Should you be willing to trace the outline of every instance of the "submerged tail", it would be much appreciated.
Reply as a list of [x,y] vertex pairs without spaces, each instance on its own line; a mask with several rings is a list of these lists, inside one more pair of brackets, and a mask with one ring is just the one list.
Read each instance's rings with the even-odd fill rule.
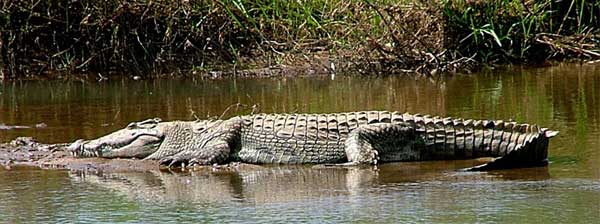
[[485,164],[465,169],[467,171],[481,171],[514,168],[529,167],[544,166],[548,164],[547,153],[548,149],[549,139],[559,134],[559,131],[552,131],[544,128],[540,129],[535,126],[529,126],[525,136],[522,141],[519,141],[512,150],[508,150],[504,155],[501,155],[492,161]]

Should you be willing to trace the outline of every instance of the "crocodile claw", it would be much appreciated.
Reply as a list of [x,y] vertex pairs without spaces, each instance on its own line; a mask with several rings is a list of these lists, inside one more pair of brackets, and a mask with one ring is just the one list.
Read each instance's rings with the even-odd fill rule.
[[173,156],[169,156],[164,158],[159,161],[160,165],[161,165],[165,166],[169,168],[174,167],[180,165],[184,165],[187,160],[180,157]]
[[181,167],[185,168],[186,166],[189,167],[200,165],[199,161],[195,158],[190,158],[189,156],[181,155],[172,155],[174,156],[169,156],[159,160],[160,165],[165,166],[168,168],[175,167]]

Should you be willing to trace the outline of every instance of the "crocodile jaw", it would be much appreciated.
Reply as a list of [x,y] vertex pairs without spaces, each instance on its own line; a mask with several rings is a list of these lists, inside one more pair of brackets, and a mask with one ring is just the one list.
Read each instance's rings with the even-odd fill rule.
[[156,151],[160,146],[164,139],[164,134],[160,131],[156,129],[123,129],[97,139],[86,141],[80,139],[71,144],[68,149],[75,157],[82,157],[127,158],[144,158]]

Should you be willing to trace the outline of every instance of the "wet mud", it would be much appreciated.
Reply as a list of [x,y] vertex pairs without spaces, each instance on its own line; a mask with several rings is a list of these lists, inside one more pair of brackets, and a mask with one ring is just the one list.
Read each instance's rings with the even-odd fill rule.
[[159,165],[157,161],[150,161],[135,159],[115,159],[93,158],[78,158],[72,157],[66,149],[66,145],[58,144],[45,144],[36,142],[32,139],[28,140],[22,140],[25,138],[17,138],[17,139],[7,143],[0,144],[0,163],[4,169],[10,170],[15,166],[32,166],[47,169],[63,169],[93,171],[142,171],[146,170],[159,169]]

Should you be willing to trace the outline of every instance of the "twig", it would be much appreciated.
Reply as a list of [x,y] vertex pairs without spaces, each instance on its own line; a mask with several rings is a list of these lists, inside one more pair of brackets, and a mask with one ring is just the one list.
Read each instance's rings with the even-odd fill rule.
[[564,17],[563,18],[563,19],[556,34],[560,34],[560,33],[565,22],[570,13],[575,2],[576,1],[572,0],[568,10]]
[[238,102],[238,103],[233,104],[229,106],[225,109],[221,115],[221,116],[218,117],[219,120],[223,118],[229,111],[231,108],[235,106],[236,107],[236,111],[239,107],[247,107],[247,105],[242,104]]
[[591,64],[600,63],[600,60],[595,60],[593,61],[589,61],[586,63]]
[[260,104],[255,104],[252,106],[252,110],[250,114],[253,115],[260,112],[261,108],[260,109]]
[[119,108],[113,117],[113,121],[116,121],[120,114],[120,110]]

